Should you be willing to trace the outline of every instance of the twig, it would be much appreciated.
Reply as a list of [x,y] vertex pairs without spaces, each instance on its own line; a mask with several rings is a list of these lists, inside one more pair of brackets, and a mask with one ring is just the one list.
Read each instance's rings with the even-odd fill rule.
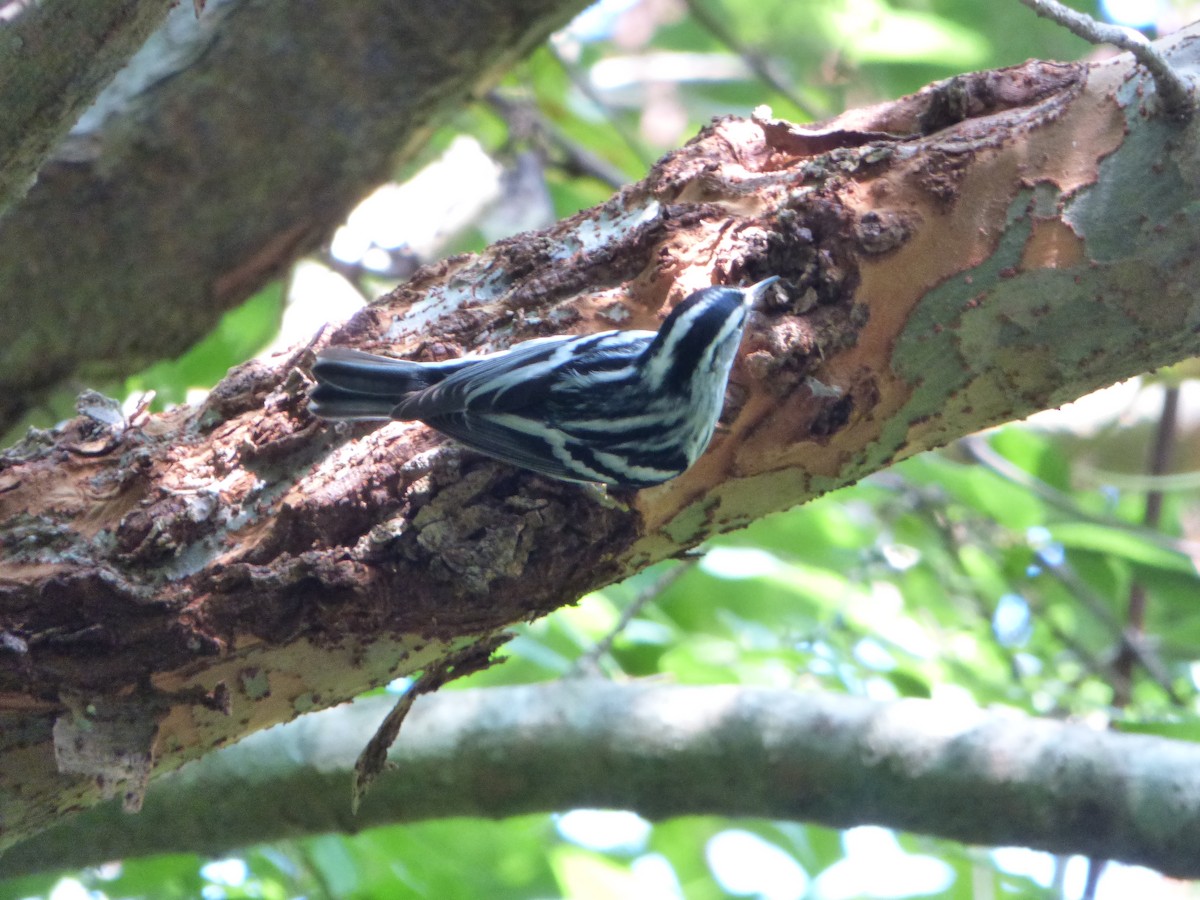
[[824,113],[802,99],[791,87],[776,76],[760,55],[743,43],[718,19],[697,0],[684,0],[692,17],[722,43],[739,56],[759,79],[788,100],[808,117],[815,121],[826,117]]
[[620,120],[619,117],[597,92],[575,66],[570,63],[554,45],[551,41],[547,46],[553,56],[575,88],[602,111],[613,131],[645,169],[649,169],[653,161],[647,157],[639,142]]
[[[1121,623],[1106,605],[1104,600],[1083,581],[1072,568],[1061,565],[1045,565],[1042,572],[1062,584],[1095,618],[1099,623],[1108,629],[1121,648],[1120,653],[1128,653],[1146,672],[1174,705],[1183,706],[1185,702],[1172,687],[1169,673],[1142,637],[1123,628]],[[1092,665],[1093,670],[1099,675],[1103,669],[1113,672],[1111,661],[1108,665]],[[1073,648],[1079,653],[1079,646]]]
[[1162,494],[1172,492],[1195,491],[1200,488],[1200,470],[1196,470],[1160,475],[1117,472],[1081,462],[1077,466],[1080,480],[1088,487],[1098,487],[1102,486],[1128,492],[1150,493],[1155,492]]
[[1155,83],[1164,111],[1171,117],[1181,121],[1189,121],[1195,111],[1194,88],[1144,36],[1137,32],[1099,22],[1087,15],[1068,8],[1055,0],[1019,0],[1039,16],[1052,20],[1092,44],[1109,43],[1133,54],[1137,61],[1148,70]]
[[[975,435],[962,440],[960,444],[976,462],[1000,476],[1031,491],[1043,500],[1084,520],[1124,530],[1159,545],[1196,559],[1196,549],[1193,542],[1177,540],[1147,527],[1134,525],[1112,517],[1099,516],[1085,512],[1071,498],[1010,462],[990,447],[984,438]],[[1170,677],[1139,636],[1124,627],[1103,601],[1069,567],[1048,565],[1043,570],[1065,586],[1103,624],[1110,629],[1120,644],[1119,653],[1127,653],[1142,666],[1174,704],[1183,702],[1170,683]]]
[[532,103],[526,103],[503,96],[499,91],[494,90],[487,93],[484,100],[508,124],[512,137],[520,138],[543,145],[547,150],[552,149],[559,151],[564,158],[560,166],[574,174],[580,174],[594,179],[615,191],[627,184],[629,180],[622,172],[599,157],[570,140],[551,124]]
[[385,768],[387,755],[416,699],[421,695],[434,692],[450,681],[487,668],[493,664],[492,653],[511,637],[508,633],[488,634],[468,645],[430,664],[409,687],[385,718],[356,760],[351,794],[351,812],[356,814],[370,784]]
[[[1125,709],[1131,702],[1135,663],[1140,662],[1177,705],[1183,704],[1171,687],[1167,673],[1150,667],[1150,659],[1141,653],[1148,596],[1144,583],[1136,578],[1129,588],[1126,620],[1118,652],[1113,662],[1113,706]],[[1161,476],[1168,470],[1178,423],[1179,390],[1177,386],[1167,386],[1163,406],[1147,463],[1148,474],[1153,477]],[[1142,524],[1148,529],[1159,530],[1163,503],[1163,491],[1155,489],[1147,492]],[[1093,900],[1100,879],[1109,861],[1099,857],[1090,857],[1088,861],[1087,880],[1081,900]]]
[[687,559],[669,570],[642,591],[625,607],[613,628],[591,648],[578,658],[570,674],[575,675],[587,675],[599,669],[599,660],[610,652],[615,640],[628,626],[644,607],[660,596],[677,580],[694,567],[696,559]]
[[[1114,665],[1117,682],[1114,686],[1116,693],[1114,703],[1120,707],[1129,703],[1136,646],[1143,633],[1146,611],[1147,596],[1145,585],[1136,579],[1130,587],[1127,610],[1126,635]],[[1178,417],[1179,391],[1178,386],[1168,386],[1164,398],[1163,406],[1147,466],[1150,476],[1162,476],[1168,468],[1177,429]],[[1143,524],[1148,529],[1158,530],[1160,524],[1164,494],[1159,489],[1147,492]]]
[[1081,896],[1081,900],[1094,900],[1097,891],[1100,878],[1108,864],[1108,860],[1102,858],[1090,857],[1084,890]]
[[1092,513],[1082,508],[1074,499],[1009,461],[990,447],[986,439],[977,434],[961,439],[958,443],[972,459],[1005,480],[1025,488],[1050,505],[1084,521],[1121,530],[1134,535],[1154,545],[1180,554],[1194,560],[1200,559],[1200,542],[1177,538],[1111,516]]

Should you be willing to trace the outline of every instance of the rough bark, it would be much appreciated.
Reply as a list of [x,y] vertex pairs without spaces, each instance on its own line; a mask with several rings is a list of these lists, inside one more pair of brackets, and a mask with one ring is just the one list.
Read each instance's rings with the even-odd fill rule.
[[[391,0],[369,3],[300,3],[281,0],[212,0],[198,18],[189,3],[180,5],[41,168],[36,185],[0,224],[0,317],[6,337],[0,366],[0,435],[49,388],[74,375],[92,379],[137,371],[149,362],[180,353],[212,328],[221,315],[326,240],[354,204],[420,148],[441,119],[454,112],[584,6],[583,0],[524,0],[502,3]],[[67,40],[58,30],[77,16],[44,20],[42,41]]]
[[111,801],[0,856],[0,875],[15,875],[153,853],[198,852],[217,857],[248,844],[456,815],[494,818],[575,808],[632,808],[651,820],[684,815],[746,816],[811,821],[835,827],[880,824],[984,845],[1018,845],[1146,865],[1177,877],[1200,877],[1200,746],[1192,743],[1098,731],[1082,726],[923,700],[881,703],[853,697],[736,687],[687,687],[580,680],[548,685],[449,692],[419,699],[380,777],[353,821],[347,817],[349,789],[354,760],[393,701],[383,696],[308,717],[250,739],[152,785],[137,817]]
[[[322,340],[431,359],[553,332],[653,326],[669,305],[700,285],[782,275],[789,299],[753,325],[726,409],[726,431],[693,470],[661,488],[607,497],[581,486],[552,482],[454,448],[418,424],[340,431],[315,422],[304,409],[311,350],[234,370],[202,407],[111,425],[98,410],[10,451],[0,471],[0,712],[13,726],[0,731],[0,813],[5,841],[45,826],[63,809],[120,789],[135,803],[145,779],[261,727],[334,702],[703,541],[970,431],[1066,401],[1092,388],[1197,353],[1200,301],[1196,280],[1196,133],[1155,117],[1152,85],[1120,58],[1099,66],[1037,64],[954,79],[904,99],[804,130],[778,121],[725,119],[659,163],[643,182],[554,227],[431,267]],[[1190,37],[1173,42],[1177,65],[1193,66]]]

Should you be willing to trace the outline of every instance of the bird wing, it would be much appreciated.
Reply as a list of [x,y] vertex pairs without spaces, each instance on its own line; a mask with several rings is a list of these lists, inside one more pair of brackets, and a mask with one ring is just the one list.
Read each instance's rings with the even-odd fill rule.
[[555,478],[577,481],[611,481],[607,474],[589,465],[587,448],[557,425],[556,418],[569,414],[588,397],[611,396],[603,379],[620,379],[654,337],[654,332],[612,331],[598,334],[544,338],[519,344],[505,352],[475,359],[435,385],[404,398],[392,412],[393,418],[420,420],[469,447],[502,460]]
[[422,419],[431,427],[471,448],[509,463],[556,478],[582,482],[578,471],[565,463],[565,450],[556,438],[561,438],[553,430],[516,414],[476,415],[469,412],[458,412]]
[[624,366],[650,342],[654,332],[611,331],[588,335],[540,338],[518,344],[506,351],[471,361],[438,383],[407,397],[396,406],[392,414],[397,419],[430,421],[431,418],[469,411],[479,415],[544,408],[553,389],[561,384],[567,372],[582,367]]

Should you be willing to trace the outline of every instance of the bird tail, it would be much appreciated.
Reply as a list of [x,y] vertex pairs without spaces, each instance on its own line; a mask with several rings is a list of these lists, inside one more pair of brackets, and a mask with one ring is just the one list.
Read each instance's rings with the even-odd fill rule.
[[440,381],[449,373],[449,367],[405,361],[335,346],[319,353],[311,370],[318,383],[310,395],[309,409],[314,415],[326,419],[390,419],[394,409],[405,397]]

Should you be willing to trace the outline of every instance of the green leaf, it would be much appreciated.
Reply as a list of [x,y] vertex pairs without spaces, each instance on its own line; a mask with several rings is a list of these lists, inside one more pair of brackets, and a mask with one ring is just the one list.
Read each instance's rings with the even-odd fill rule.
[[1121,528],[1086,522],[1059,522],[1046,525],[1050,538],[1069,549],[1087,550],[1103,554],[1110,554],[1137,564],[1183,574],[1196,575],[1196,570],[1194,562],[1182,553],[1163,546],[1151,537]]

